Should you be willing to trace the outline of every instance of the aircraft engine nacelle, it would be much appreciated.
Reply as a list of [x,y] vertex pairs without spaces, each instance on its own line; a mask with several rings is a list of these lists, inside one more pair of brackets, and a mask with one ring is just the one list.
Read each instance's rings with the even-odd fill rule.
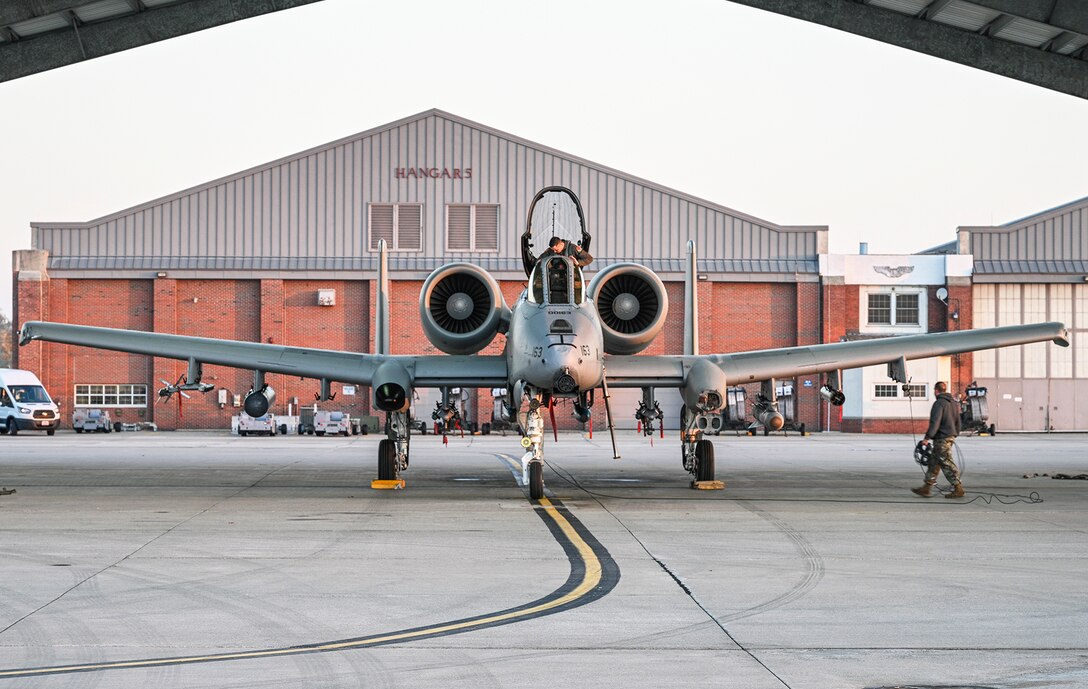
[[496,280],[483,269],[468,263],[458,263],[440,267],[428,276],[420,293],[419,308],[424,332],[431,343],[447,354],[473,354],[487,346],[499,332],[503,332],[509,323],[510,311],[506,304]]
[[270,386],[266,385],[260,390],[252,390],[245,396],[243,408],[246,414],[253,418],[258,418],[266,414],[275,401],[276,395],[274,389]]
[[401,412],[406,411],[410,408],[412,395],[411,378],[406,369],[397,361],[387,360],[376,369],[372,381],[372,388],[375,408],[388,412]]
[[610,354],[624,355],[635,354],[646,348],[663,329],[668,311],[668,300],[663,283],[654,272],[643,266],[632,263],[622,263],[609,266],[599,272],[590,283],[589,296],[595,303],[601,319],[605,351]]

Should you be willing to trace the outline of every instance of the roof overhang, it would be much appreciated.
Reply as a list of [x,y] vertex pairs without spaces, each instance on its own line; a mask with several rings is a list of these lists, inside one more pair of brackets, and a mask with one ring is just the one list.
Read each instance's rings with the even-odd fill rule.
[[1076,0],[731,0],[737,3],[815,23],[930,55],[1082,98],[1088,98],[1088,4]]
[[232,22],[311,3],[319,0],[13,0],[0,3],[0,81],[7,81]]

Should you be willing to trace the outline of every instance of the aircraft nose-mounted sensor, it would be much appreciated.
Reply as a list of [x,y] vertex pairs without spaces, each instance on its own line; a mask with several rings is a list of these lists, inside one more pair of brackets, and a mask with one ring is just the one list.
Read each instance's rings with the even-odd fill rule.
[[564,367],[560,373],[556,377],[554,383],[554,388],[557,393],[562,394],[570,394],[577,390],[577,382],[571,373],[569,368]]

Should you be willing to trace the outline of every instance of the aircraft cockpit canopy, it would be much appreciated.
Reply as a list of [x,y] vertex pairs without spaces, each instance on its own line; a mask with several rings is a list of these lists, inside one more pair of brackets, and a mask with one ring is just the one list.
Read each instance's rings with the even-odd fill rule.
[[552,237],[558,237],[567,241],[569,246],[581,245],[584,250],[589,251],[592,237],[587,231],[583,211],[576,195],[570,190],[564,187],[547,187],[539,192],[533,200],[528,215],[527,226],[522,238],[522,256],[526,275],[530,276],[540,257],[549,247],[549,243]]
[[584,300],[584,279],[581,269],[576,266],[570,258],[561,256],[554,256],[539,262],[530,275],[530,286],[528,300],[533,303],[554,305],[565,304],[581,304]]

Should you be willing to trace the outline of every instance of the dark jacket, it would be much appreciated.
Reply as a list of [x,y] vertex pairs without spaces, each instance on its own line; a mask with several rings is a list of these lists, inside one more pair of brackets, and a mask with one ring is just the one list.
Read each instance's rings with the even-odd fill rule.
[[933,440],[957,437],[960,431],[960,405],[949,393],[945,392],[938,395],[931,409],[930,423],[924,438]]
[[550,247],[543,252],[537,261],[542,260],[548,257],[558,255],[566,255],[570,256],[577,267],[582,268],[593,262],[593,258],[586,250],[578,250],[573,244],[568,242],[565,251],[561,254],[555,251]]

